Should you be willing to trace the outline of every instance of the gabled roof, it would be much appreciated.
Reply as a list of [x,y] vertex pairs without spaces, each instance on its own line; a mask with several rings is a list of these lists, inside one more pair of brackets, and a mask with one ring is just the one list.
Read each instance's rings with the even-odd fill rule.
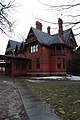
[[[8,43],[6,50],[6,52],[10,51],[14,51],[16,47],[17,44],[17,46],[19,51],[21,43],[13,40],[9,40]],[[9,48],[8,46],[9,44]]]
[[68,39],[72,36],[74,40],[75,46],[76,48],[77,46],[77,45],[73,32],[71,28],[64,31],[64,42],[66,43]]
[[73,34],[71,27],[70,29],[64,30],[64,40],[67,40],[70,35],[71,32]]
[[32,29],[34,33],[37,38],[38,41],[42,44],[48,45],[57,44],[64,44],[62,40],[60,38],[58,34],[52,35],[49,34],[41,31],[42,30],[36,29],[32,27],[31,29]]
[[24,56],[16,56],[4,55],[0,55],[0,60],[12,60],[10,61],[18,60],[22,60],[20,61],[25,60],[30,60],[30,59]]
[[64,40],[61,39],[58,33],[53,35],[51,35],[40,30],[32,27],[31,28],[30,30],[33,31],[34,34],[39,42],[40,43],[46,45],[50,46],[48,45],[60,44],[66,44],[66,42],[70,35],[72,31],[72,29],[71,28],[66,30],[64,30],[63,35],[64,33],[63,37],[64,35]]

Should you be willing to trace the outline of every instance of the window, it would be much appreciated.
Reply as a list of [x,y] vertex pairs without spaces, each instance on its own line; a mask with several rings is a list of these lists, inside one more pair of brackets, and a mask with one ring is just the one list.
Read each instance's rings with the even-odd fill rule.
[[19,70],[20,70],[20,62],[18,62],[20,61],[16,62],[16,69]]
[[39,69],[40,69],[40,58],[36,58],[36,68]]
[[32,60],[30,60],[29,63],[29,69],[32,69]]
[[38,45],[36,45],[35,47],[36,53],[38,50]]
[[57,58],[57,68],[60,69],[61,69],[61,58]]
[[65,59],[63,57],[63,69],[65,69]]
[[71,60],[69,60],[68,63],[69,67],[71,67]]
[[30,51],[31,53],[39,51],[38,50],[38,44],[35,45],[30,47]]
[[62,46],[62,50],[64,50],[64,46]]
[[22,62],[21,65],[21,70],[26,70],[26,62]]
[[31,46],[30,52],[32,53],[33,51],[33,47]]
[[56,48],[56,50],[61,50],[61,46],[59,45],[57,45]]
[[35,52],[35,44],[32,48],[32,52]]

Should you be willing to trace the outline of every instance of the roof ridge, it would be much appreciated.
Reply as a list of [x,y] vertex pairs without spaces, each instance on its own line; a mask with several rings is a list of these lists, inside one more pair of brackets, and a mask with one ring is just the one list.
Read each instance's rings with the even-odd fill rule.
[[38,29],[33,27],[31,27],[31,28],[43,33],[48,35],[51,36],[53,35],[49,34],[48,33]]
[[9,39],[9,41],[20,43],[21,43],[21,42],[14,40]]

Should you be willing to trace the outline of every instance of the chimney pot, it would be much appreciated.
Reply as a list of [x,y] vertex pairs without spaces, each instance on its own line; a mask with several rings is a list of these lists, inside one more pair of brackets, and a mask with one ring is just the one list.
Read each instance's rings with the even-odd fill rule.
[[60,17],[58,20],[59,30],[59,35],[63,41],[63,21]]
[[47,33],[50,34],[50,29],[51,29],[49,25],[47,28]]
[[38,29],[42,31],[42,23],[41,23],[38,21],[36,21],[36,29]]

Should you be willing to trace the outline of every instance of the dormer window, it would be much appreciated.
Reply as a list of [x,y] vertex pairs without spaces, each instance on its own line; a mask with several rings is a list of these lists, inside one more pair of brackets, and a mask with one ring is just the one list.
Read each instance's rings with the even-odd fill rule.
[[38,52],[38,44],[34,45],[30,47],[30,51],[31,53],[36,52]]

